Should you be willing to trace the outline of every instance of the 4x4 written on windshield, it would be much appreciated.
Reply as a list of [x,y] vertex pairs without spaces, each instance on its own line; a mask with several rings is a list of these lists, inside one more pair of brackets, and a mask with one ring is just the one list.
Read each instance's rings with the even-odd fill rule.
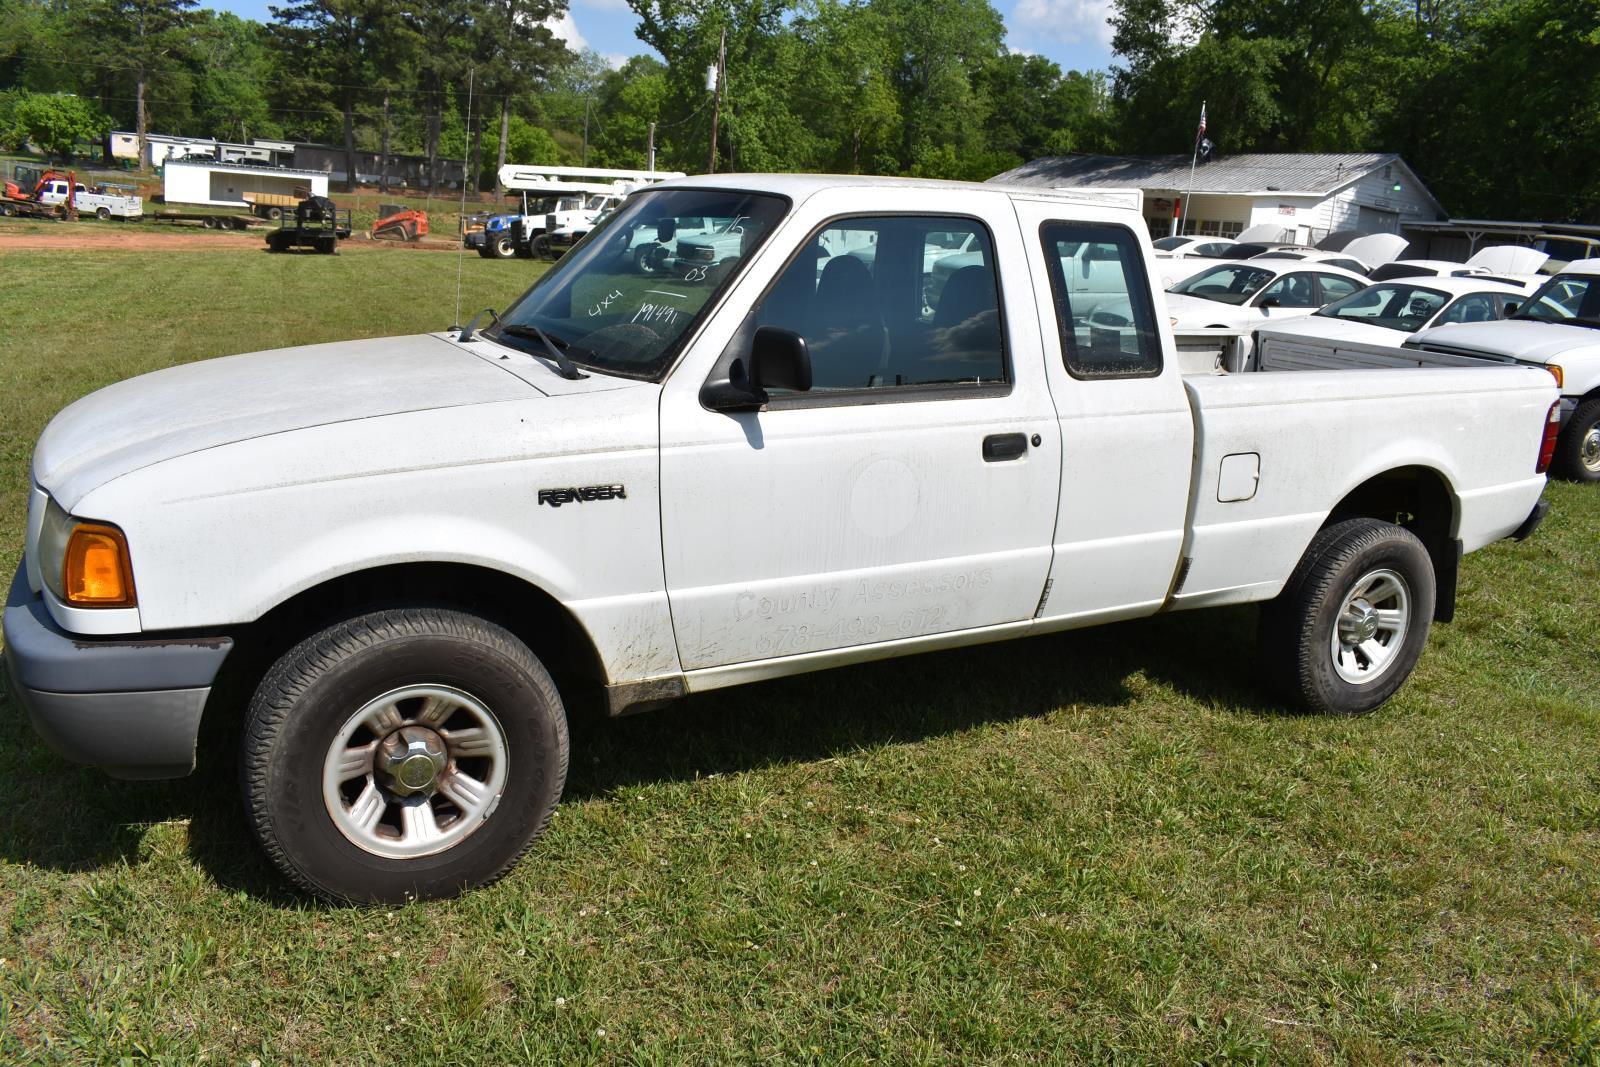
[[735,191],[676,189],[637,193],[577,245],[510,308],[499,324],[487,332],[498,341],[545,355],[537,330],[549,338],[575,364],[600,373],[658,381],[714,297],[725,287],[739,264],[766,240],[789,207],[786,200],[776,196]]

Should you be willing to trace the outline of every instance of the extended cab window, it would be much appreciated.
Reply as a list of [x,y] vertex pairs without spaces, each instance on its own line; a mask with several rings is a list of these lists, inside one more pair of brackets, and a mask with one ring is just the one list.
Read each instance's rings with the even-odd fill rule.
[[812,364],[812,394],[931,386],[970,387],[1003,384],[1007,379],[994,253],[987,230],[975,220],[935,217],[863,217],[836,221],[816,231],[772,286],[756,311],[756,324],[792,330],[806,338]]
[[1069,373],[1078,378],[1094,379],[1154,376],[1162,370],[1162,357],[1142,252],[1131,232],[1120,226],[1047,222],[1040,231],[1055,304],[1064,358]]

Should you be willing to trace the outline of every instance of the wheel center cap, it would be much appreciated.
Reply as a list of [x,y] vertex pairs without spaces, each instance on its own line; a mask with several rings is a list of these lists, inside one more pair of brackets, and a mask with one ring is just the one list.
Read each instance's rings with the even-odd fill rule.
[[1351,605],[1346,619],[1345,630],[1352,644],[1359,644],[1375,637],[1378,629],[1378,618],[1376,610],[1362,600]]
[[448,759],[447,751],[442,738],[433,730],[417,726],[406,726],[392,733],[381,742],[376,763],[390,791],[400,796],[431,792]]

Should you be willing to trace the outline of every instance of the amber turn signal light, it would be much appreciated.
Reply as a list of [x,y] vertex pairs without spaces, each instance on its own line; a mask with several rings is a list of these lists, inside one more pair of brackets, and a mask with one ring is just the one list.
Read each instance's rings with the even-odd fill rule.
[[131,607],[137,604],[128,549],[123,533],[114,527],[81,522],[72,530],[66,548],[63,571],[64,598],[67,604],[80,607]]

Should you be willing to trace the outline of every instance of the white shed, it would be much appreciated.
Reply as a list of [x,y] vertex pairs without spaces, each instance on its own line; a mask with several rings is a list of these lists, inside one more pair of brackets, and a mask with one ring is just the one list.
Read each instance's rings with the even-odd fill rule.
[[[1175,232],[1231,237],[1255,225],[1280,224],[1282,240],[1311,244],[1335,230],[1397,233],[1408,223],[1446,218],[1441,205],[1407,164],[1394,153],[1292,154],[1260,153],[1215,158],[1194,168],[1191,187],[1189,155],[1119,157],[1079,155],[1039,159],[993,178],[991,182],[1050,188],[1081,187],[1140,188],[1145,194],[1145,219],[1155,238]],[[1176,225],[1180,202],[1188,195],[1190,205]]]
[[300,200],[309,195],[328,196],[328,175],[321,172],[197,161],[193,162],[170,160],[164,167],[164,198],[167,203],[195,204],[244,208],[246,191],[291,195]]

